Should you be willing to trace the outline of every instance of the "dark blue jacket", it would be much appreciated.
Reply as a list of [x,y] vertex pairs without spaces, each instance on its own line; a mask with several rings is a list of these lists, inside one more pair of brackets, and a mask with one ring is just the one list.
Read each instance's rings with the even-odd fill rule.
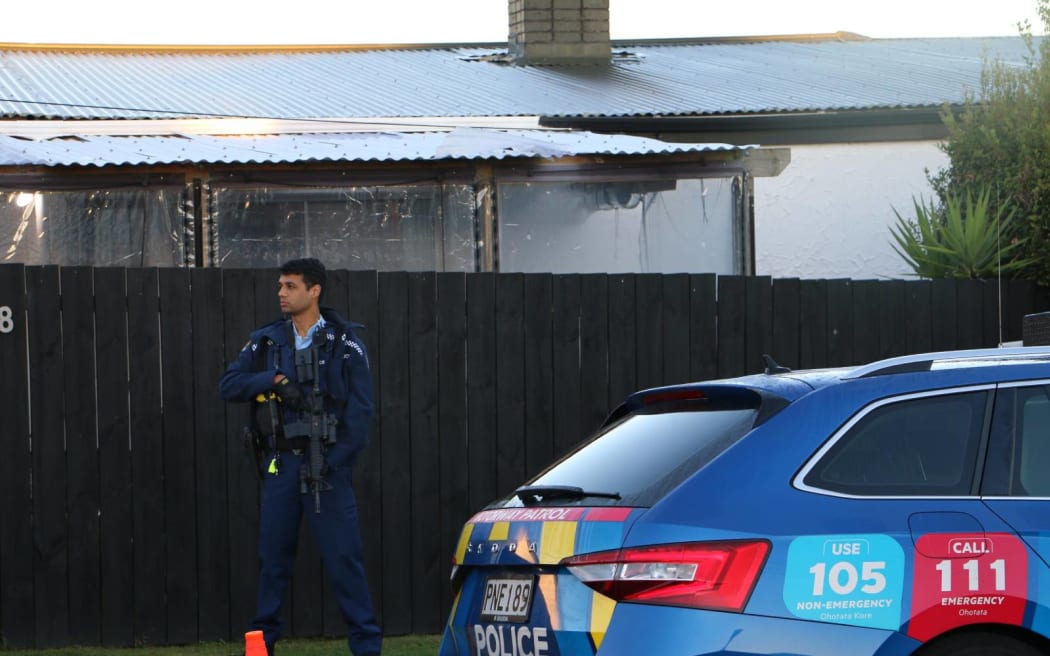
[[[326,410],[337,418],[336,443],[329,448],[325,458],[326,464],[333,468],[352,465],[357,454],[366,446],[374,410],[372,382],[366,349],[352,330],[360,325],[347,322],[331,309],[322,307],[321,312],[327,324],[317,329],[326,333],[328,346],[321,347],[319,387],[326,399]],[[258,395],[274,388],[273,380],[278,372],[296,383],[295,350],[294,335],[287,320],[281,319],[255,330],[234,362],[229,365],[219,384],[220,396],[227,401],[252,402]],[[286,424],[295,419],[293,410],[283,409]],[[305,396],[312,388],[312,382],[301,386]]]

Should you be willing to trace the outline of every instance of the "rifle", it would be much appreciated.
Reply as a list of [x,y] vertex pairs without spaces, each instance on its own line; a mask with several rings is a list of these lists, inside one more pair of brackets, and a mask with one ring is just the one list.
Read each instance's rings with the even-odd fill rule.
[[314,334],[311,347],[295,351],[296,376],[300,383],[313,383],[303,396],[308,417],[306,421],[301,418],[285,426],[285,435],[289,438],[304,436],[308,438],[305,461],[301,464],[299,472],[300,490],[302,494],[313,493],[315,500],[315,512],[320,514],[320,492],[333,488],[324,478],[324,456],[326,448],[336,442],[335,429],[337,421],[334,415],[325,412],[324,403],[324,395],[320,389],[320,349],[327,344],[327,333],[319,329]]

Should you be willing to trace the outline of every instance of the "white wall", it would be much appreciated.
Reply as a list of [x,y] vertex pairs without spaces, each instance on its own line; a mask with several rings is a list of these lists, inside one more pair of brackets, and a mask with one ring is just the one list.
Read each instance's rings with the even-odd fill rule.
[[776,277],[873,279],[878,278],[916,279],[892,247],[889,228],[896,220],[894,208],[904,216],[914,218],[913,199],[921,196],[928,201],[933,196],[924,171],[936,172],[948,165],[948,159],[933,141],[790,146],[791,162],[778,177],[755,179],[755,240],[756,274]]

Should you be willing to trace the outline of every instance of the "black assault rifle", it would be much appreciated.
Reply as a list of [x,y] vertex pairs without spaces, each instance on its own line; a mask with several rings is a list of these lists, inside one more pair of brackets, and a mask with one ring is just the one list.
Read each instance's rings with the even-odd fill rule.
[[327,333],[318,329],[314,334],[310,348],[295,351],[296,378],[301,384],[312,383],[312,387],[302,390],[303,406],[296,421],[285,424],[284,431],[287,438],[307,437],[306,458],[299,469],[300,493],[312,492],[315,499],[315,512],[320,513],[320,492],[333,488],[324,478],[324,458],[327,447],[335,443],[337,420],[334,415],[325,412],[324,394],[320,391],[320,373],[319,369],[321,349],[327,344]]

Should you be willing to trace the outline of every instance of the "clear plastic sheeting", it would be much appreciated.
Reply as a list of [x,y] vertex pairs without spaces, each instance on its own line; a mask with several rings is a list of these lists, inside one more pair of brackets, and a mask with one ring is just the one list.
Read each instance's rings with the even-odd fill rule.
[[741,229],[733,178],[663,179],[646,178],[633,181],[587,182],[501,182],[499,186],[499,269],[505,272],[600,273],[701,273],[742,274],[745,268],[740,245]]
[[306,256],[319,257],[330,268],[388,271],[474,271],[476,262],[475,199],[471,184],[423,184],[418,185],[335,188],[235,187],[213,189],[210,204],[218,266],[227,267],[277,266],[288,259]]
[[184,266],[193,262],[193,233],[182,189],[152,189],[126,190],[36,191],[29,190],[0,192],[0,263],[20,263],[28,265],[105,266],[137,267],[146,266]]

